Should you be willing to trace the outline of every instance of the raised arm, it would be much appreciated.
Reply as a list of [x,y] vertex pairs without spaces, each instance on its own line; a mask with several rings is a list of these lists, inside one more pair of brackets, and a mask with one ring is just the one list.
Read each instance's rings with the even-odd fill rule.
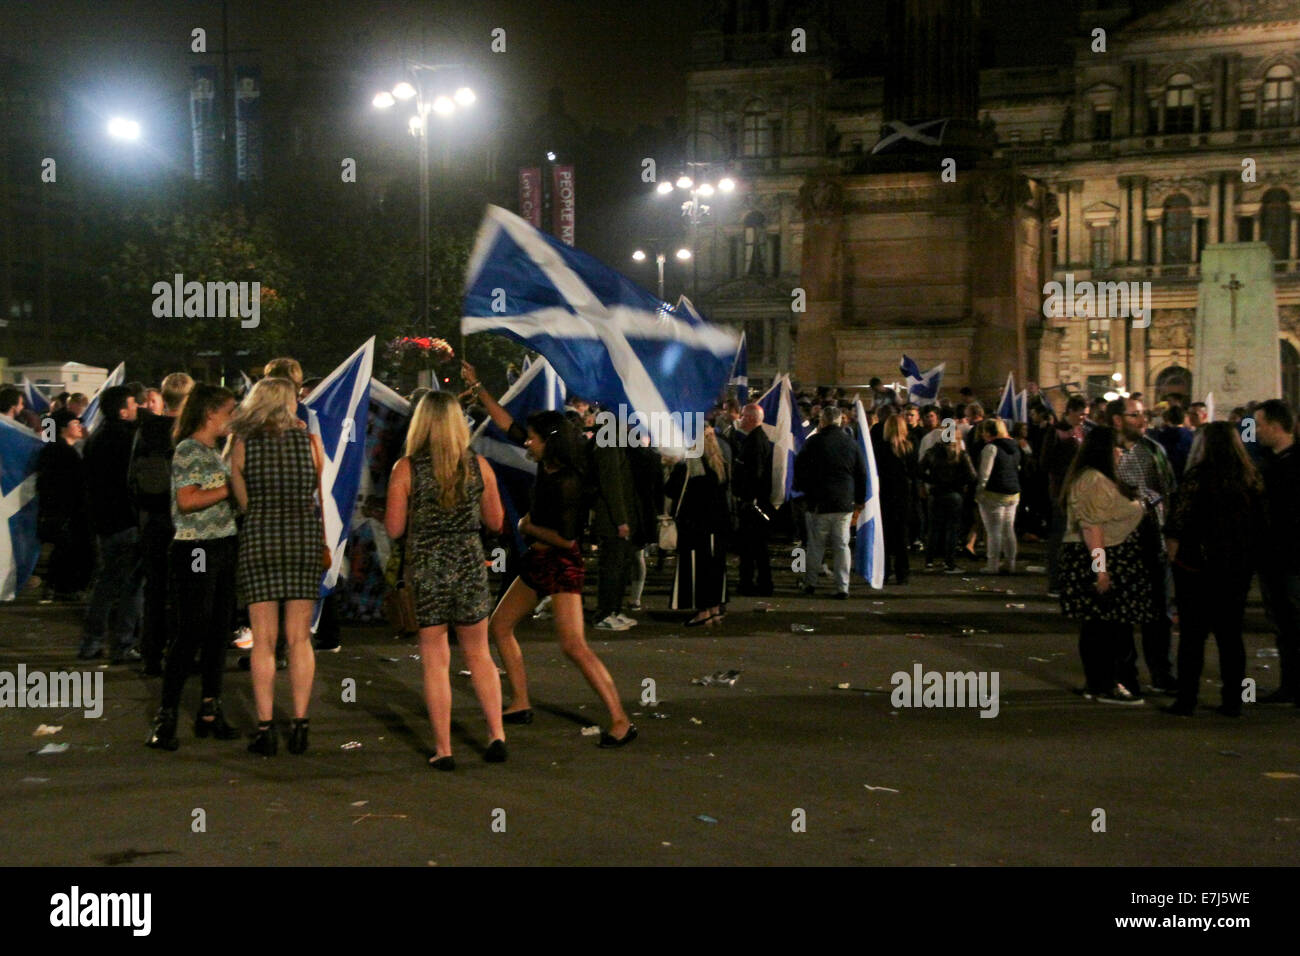
[[503,431],[509,431],[514,422],[513,418],[481,384],[474,367],[467,362],[462,361],[462,374],[467,387],[484,407],[496,425]]

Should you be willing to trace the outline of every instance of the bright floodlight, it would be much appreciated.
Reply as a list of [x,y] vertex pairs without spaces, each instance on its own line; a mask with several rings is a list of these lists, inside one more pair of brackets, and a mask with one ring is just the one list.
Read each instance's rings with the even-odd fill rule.
[[476,101],[476,96],[470,88],[466,87],[462,87],[457,89],[454,95],[455,102],[464,107],[471,105]]
[[141,131],[140,124],[135,121],[118,117],[109,120],[107,131],[113,138],[133,141],[138,139]]
[[676,180],[676,186],[681,189],[690,189],[694,183],[689,176],[683,175]]
[[403,81],[398,84],[393,88],[392,95],[398,99],[404,101],[416,96],[416,90],[410,83]]
[[419,133],[424,125],[420,116],[411,116],[408,121],[408,127],[412,133]]
[[553,151],[549,151],[545,154],[548,161],[555,161],[557,155]]
[[724,192],[731,192],[735,187],[735,182],[729,177],[725,177],[719,181],[718,187]]
[[681,261],[685,261],[691,259],[691,253],[689,249],[685,248],[679,248],[676,253],[676,257]]
[[708,197],[713,195],[714,189],[712,185],[708,183],[705,183],[700,186],[698,191],[701,196]]
[[1103,397],[1108,401],[1113,401],[1119,398],[1119,393],[1112,391],[1107,391]]
[[632,254],[632,258],[637,262],[643,262],[646,258],[646,253],[642,250],[638,249]]
[[380,93],[375,96],[372,102],[376,108],[385,109],[390,107],[395,104],[395,99],[392,93],[386,91]]
[[1123,377],[1122,373],[1116,372],[1111,375],[1112,381],[1118,382],[1122,381]]
[[433,103],[433,110],[443,116],[449,115],[455,110],[455,105],[452,99],[446,96],[438,96]]
[[661,195],[670,193],[673,188],[672,182],[664,181],[658,184],[657,191]]

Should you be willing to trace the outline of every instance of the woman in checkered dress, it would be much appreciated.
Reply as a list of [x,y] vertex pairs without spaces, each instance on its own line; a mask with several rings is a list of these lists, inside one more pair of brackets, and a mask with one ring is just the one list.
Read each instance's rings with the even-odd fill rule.
[[310,621],[324,563],[324,531],[315,500],[324,456],[320,441],[303,429],[296,416],[297,393],[292,381],[271,377],[257,382],[230,423],[234,438],[231,485],[244,516],[236,573],[239,604],[248,606],[254,643],[251,656],[252,681],[259,722],[258,732],[249,750],[269,756],[277,751],[277,738],[272,724],[275,660],[281,602],[283,606],[294,714],[289,750],[299,754],[307,748],[307,711],[314,675],[314,656],[310,638]]

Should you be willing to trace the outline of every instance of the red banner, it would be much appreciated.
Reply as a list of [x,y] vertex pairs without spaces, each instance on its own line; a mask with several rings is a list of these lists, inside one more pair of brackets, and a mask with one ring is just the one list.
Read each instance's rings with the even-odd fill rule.
[[519,208],[520,216],[536,228],[540,229],[542,225],[541,171],[539,167],[519,168]]
[[567,245],[575,246],[575,198],[574,169],[572,165],[565,166],[555,165],[553,170],[552,206],[553,210],[553,234]]

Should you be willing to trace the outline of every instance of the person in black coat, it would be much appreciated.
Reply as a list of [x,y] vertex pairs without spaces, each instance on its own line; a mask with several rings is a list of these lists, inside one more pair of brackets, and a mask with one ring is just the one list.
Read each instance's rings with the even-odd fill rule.
[[719,623],[725,615],[726,593],[726,541],[729,522],[725,505],[727,471],[714,430],[706,427],[702,440],[702,456],[684,460],[674,467],[665,488],[675,514],[678,538],[678,558],[671,603],[673,609],[697,609],[697,615],[687,622],[687,627]]
[[772,513],[772,443],[762,428],[763,409],[755,403],[744,407],[738,428],[745,436],[741,444],[741,452],[735,462],[733,489],[739,513],[740,594],[770,596],[773,592],[768,544]]
[[56,439],[46,444],[37,458],[38,532],[41,542],[53,544],[46,575],[52,598],[56,600],[72,600],[89,586],[94,566],[95,547],[90,520],[85,467],[81,455],[74,445],[84,437],[81,419],[69,412],[62,410],[52,413]]
[[794,489],[803,493],[807,502],[809,532],[803,593],[813,595],[827,547],[831,549],[838,598],[847,598],[849,586],[851,558],[849,544],[849,531],[853,512],[865,501],[867,481],[865,461],[857,443],[839,424],[840,410],[830,405],[821,413],[819,430],[807,440],[794,462]]
[[908,547],[909,543],[908,528],[912,497],[916,492],[918,473],[917,452],[907,435],[906,423],[899,415],[889,417],[884,426],[882,443],[875,452],[880,485],[880,502],[885,552],[885,574],[886,580],[892,570],[897,584],[906,584],[909,577]]

